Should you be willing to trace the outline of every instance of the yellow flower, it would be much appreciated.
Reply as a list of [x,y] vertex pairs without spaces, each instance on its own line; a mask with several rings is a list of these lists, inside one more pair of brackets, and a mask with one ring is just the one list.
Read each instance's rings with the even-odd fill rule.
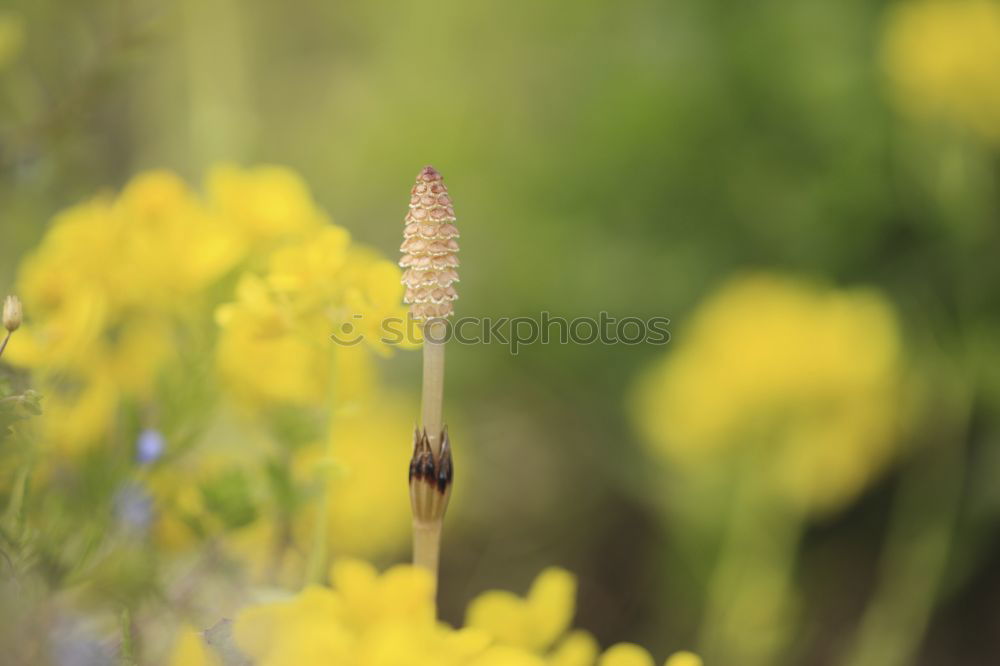
[[637,420],[654,452],[699,474],[719,473],[736,460],[752,460],[754,472],[776,496],[803,510],[831,510],[853,497],[884,466],[894,449],[900,409],[901,353],[898,326],[891,306],[877,293],[866,290],[847,291],[824,289],[777,276],[755,275],[734,280],[707,301],[693,316],[678,345],[641,382],[634,405]]
[[328,224],[327,218],[316,206],[306,184],[291,170],[275,166],[266,166],[244,169],[231,165],[221,165],[212,169],[207,176],[206,189],[210,209],[236,231],[250,249],[265,249],[278,240],[312,233]]
[[175,642],[168,662],[168,666],[220,666],[220,662],[206,645],[200,632],[191,627],[184,627]]
[[[101,195],[57,214],[39,246],[21,263],[17,287],[31,318],[5,352],[5,361],[35,369],[40,392],[79,395],[89,399],[77,410],[57,396],[41,421],[70,417],[50,425],[52,433],[74,433],[61,441],[63,450],[81,448],[85,441],[99,441],[112,422],[118,399],[152,400],[164,370],[184,359],[198,361],[183,345],[188,339],[208,348],[213,331],[203,329],[206,309],[216,297],[210,288],[240,263],[252,266],[239,281],[233,301],[216,309],[220,329],[215,364],[226,388],[255,406],[271,403],[311,406],[329,405],[330,400],[360,400],[373,391],[372,351],[385,356],[390,348],[380,341],[379,326],[384,318],[403,316],[398,268],[375,253],[352,244],[346,230],[329,224],[300,179],[288,170],[272,166],[247,170],[222,165],[209,174],[207,202],[170,171],[154,171],[136,175],[118,196]],[[337,345],[330,336],[347,324],[366,344]],[[97,382],[88,381],[97,371],[108,375]]]
[[305,405],[322,403],[326,397],[330,380],[333,345],[320,327],[312,326],[298,318],[292,307],[271,290],[263,280],[248,273],[241,278],[236,291],[236,302],[222,306],[217,310],[216,319],[221,328],[216,355],[216,365],[225,385],[236,395],[250,401],[287,403]]
[[[330,568],[331,588],[312,586],[288,600],[251,606],[237,614],[233,633],[238,646],[259,666],[324,666],[328,664],[351,664],[367,666],[594,666],[598,651],[596,641],[584,631],[573,631],[552,650],[548,647],[564,632],[572,611],[575,584],[571,575],[559,569],[548,569],[539,576],[522,605],[515,608],[508,599],[498,602],[497,592],[489,592],[473,602],[469,609],[470,625],[459,630],[434,620],[433,581],[430,572],[411,566],[395,566],[380,576],[368,562],[342,559]],[[600,657],[599,666],[642,666],[653,663],[647,652],[638,646],[618,645]],[[677,653],[666,662],[666,666],[702,666],[692,653]],[[523,626],[526,620],[538,621],[544,626],[537,631]]]
[[702,666],[703,663],[701,658],[697,655],[688,651],[681,651],[674,654],[665,662],[665,666]]
[[[150,469],[146,478],[157,508],[153,531],[158,547],[171,552],[185,552],[206,538],[213,538],[225,554],[240,564],[252,580],[293,584],[302,581],[306,556],[314,546],[318,504],[325,503],[325,530],[328,552],[336,555],[375,556],[398,550],[410,539],[410,517],[406,483],[399,483],[400,470],[407,470],[414,406],[403,397],[383,396],[377,401],[339,410],[328,429],[327,442],[296,446],[291,462],[290,478],[294,495],[303,500],[291,518],[276,508],[271,484],[264,474],[265,465],[281,456],[281,447],[248,423],[221,418],[211,425],[207,436],[184,453]],[[215,433],[230,433],[222,442]]]
[[356,561],[340,561],[331,568],[331,578],[334,588],[310,586],[291,600],[247,608],[238,615],[234,629],[235,642],[260,666],[305,666],[335,663],[400,663],[383,658],[362,660],[363,656],[389,652],[405,659],[409,650],[414,660],[420,660],[419,650],[440,645],[443,636],[434,623],[433,580],[429,572],[411,567],[396,567],[379,576],[368,563]]
[[555,640],[565,632],[571,622],[575,604],[576,582],[573,576],[563,569],[551,568],[544,570],[536,579],[525,599],[505,591],[490,591],[480,596],[470,604],[466,618],[466,625],[485,630],[507,644],[532,650],[543,650],[551,646]]
[[648,652],[640,646],[628,643],[620,643],[609,648],[600,658],[597,666],[654,666],[654,661]]
[[[382,394],[379,400],[343,410],[333,417],[327,443],[305,448],[298,452],[294,464],[296,476],[304,485],[325,486],[328,543],[330,552],[340,555],[371,557],[405,546],[410,536],[411,518],[407,485],[400,482],[400,474],[408,468],[411,453],[409,445],[412,439],[412,417],[417,407],[404,397]],[[307,545],[315,527],[315,501],[299,513],[297,522],[301,543]]]
[[[609,648],[598,660],[597,666],[654,666],[654,661],[652,657],[645,649],[640,646],[628,643],[619,643]],[[683,651],[674,654],[666,660],[664,666],[702,666],[702,661],[698,656],[690,652]]]
[[366,249],[352,246],[347,231],[329,224],[279,248],[271,254],[267,273],[261,277],[249,272],[242,277],[236,291],[236,300],[217,309],[216,318],[222,329],[217,354],[217,368],[232,393],[250,402],[316,405],[328,403],[335,384],[339,399],[361,396],[361,382],[353,381],[351,373],[337,368],[340,363],[363,379],[372,372],[362,367],[367,356],[357,354],[356,347],[387,355],[391,348],[382,341],[381,322],[391,317],[404,321],[398,268]]
[[65,374],[49,378],[41,385],[45,387],[43,398],[43,414],[38,420],[39,438],[44,447],[52,447],[54,453],[65,455],[74,455],[87,450],[104,437],[114,422],[120,394],[112,379],[99,368],[92,368],[87,373],[76,375]]
[[883,61],[901,105],[917,115],[951,121],[995,141],[1000,141],[1000,4],[994,0],[922,0],[895,5],[889,17],[883,45]]
[[241,447],[198,446],[171,460],[169,464],[157,466],[149,473],[147,482],[157,506],[154,535],[160,548],[168,550],[183,550],[194,546],[199,538],[234,533],[236,544],[253,547],[241,549],[244,561],[263,560],[271,547],[264,530],[239,532],[239,529],[257,522],[256,506],[262,503],[261,489],[267,487],[259,469],[268,450],[255,442],[243,441]]
[[223,224],[209,216],[201,202],[175,174],[162,170],[142,174],[133,179],[115,202],[112,214],[119,219],[122,230],[120,256],[116,258],[121,264],[125,283],[113,288],[129,295],[130,303],[146,308],[153,305],[174,309],[182,306],[192,295],[218,278],[241,258],[242,249],[236,236]]
[[239,248],[231,233],[208,217],[201,204],[178,177],[168,172],[157,171],[137,175],[115,199],[103,196],[73,207],[57,216],[40,245],[22,264],[18,285],[33,316],[43,318],[69,306],[79,293],[99,292],[107,304],[110,319],[127,314],[127,308],[175,310],[183,306],[193,294],[215,280],[239,259]]
[[46,408],[39,421],[43,442],[53,442],[60,451],[80,450],[102,439],[113,421],[119,399],[150,399],[162,370],[177,357],[176,326],[190,323],[202,293],[239,260],[239,248],[231,233],[208,217],[200,201],[176,175],[156,170],[136,176],[117,197],[100,196],[57,214],[39,246],[21,264],[17,284],[31,319],[10,349],[9,361],[34,369],[38,388],[46,397]]
[[114,302],[107,283],[118,279],[105,274],[114,271],[112,259],[116,250],[107,233],[99,233],[99,227],[106,221],[107,205],[96,201],[72,209],[58,216],[40,246],[21,263],[18,280],[18,289],[31,320],[20,340],[20,349],[11,349],[11,361],[33,367],[77,367],[86,360],[113,318]]
[[161,368],[174,357],[175,348],[172,339],[172,331],[168,321],[164,318],[136,316],[125,321],[116,332],[115,344],[107,344],[102,365],[104,371],[114,377],[119,388],[125,394],[141,398],[148,398],[154,387]]
[[587,631],[576,630],[569,633],[554,649],[549,657],[549,666],[592,666],[599,651],[597,641]]
[[328,225],[309,235],[307,240],[282,247],[270,254],[269,263],[268,283],[277,291],[308,299],[312,297],[318,300],[335,299],[344,290],[344,282],[339,279],[341,270],[346,263],[351,242],[350,234],[344,228]]

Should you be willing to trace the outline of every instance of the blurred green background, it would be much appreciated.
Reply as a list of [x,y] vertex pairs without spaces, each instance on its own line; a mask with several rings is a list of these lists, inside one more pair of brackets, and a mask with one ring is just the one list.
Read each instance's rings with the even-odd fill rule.
[[[170,168],[198,189],[207,170],[219,162],[285,165],[298,172],[335,223],[391,259],[396,256],[408,188],[421,165],[434,164],[448,183],[463,234],[459,315],[480,316],[667,316],[673,338],[669,345],[529,345],[515,357],[502,345],[449,346],[446,419],[456,424],[457,495],[443,550],[442,615],[457,623],[470,596],[490,586],[522,591],[541,567],[559,563],[581,577],[577,622],[605,643],[636,640],[658,655],[684,647],[702,648],[710,663],[984,665],[998,658],[1000,474],[1000,64],[1000,9],[989,1],[942,3],[946,12],[980,11],[986,22],[910,21],[901,12],[926,4],[819,0],[736,3],[718,0],[378,3],[236,0],[15,2],[0,5],[0,284],[14,289],[19,260],[40,242],[53,214],[100,191],[115,192],[143,169]],[[727,611],[717,572],[727,546],[716,526],[733,508],[713,509],[711,487],[684,494],[686,468],[656,454],[634,415],[638,379],[686,344],[700,305],[747,272],[771,274],[830,290],[873,289],[897,321],[903,399],[891,458],[831,509],[794,518],[793,552],[773,559],[795,592],[784,635],[762,649],[712,631],[714,613]],[[387,385],[412,393],[419,384],[419,353],[402,353],[379,363]],[[746,528],[760,539],[771,538],[753,522],[774,515],[765,505]],[[912,72],[899,64],[913,41]],[[919,34],[891,42],[896,27]],[[389,551],[382,562],[405,559],[405,550]],[[751,307],[739,324],[755,329]],[[858,363],[849,349],[838,364]]]

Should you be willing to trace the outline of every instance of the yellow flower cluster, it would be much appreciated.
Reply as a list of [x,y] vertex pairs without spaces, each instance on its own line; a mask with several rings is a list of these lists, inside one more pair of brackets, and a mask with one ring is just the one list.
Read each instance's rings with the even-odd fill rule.
[[826,289],[779,276],[753,275],[731,281],[694,314],[678,345],[642,380],[635,402],[637,420],[654,452],[694,473],[688,479],[717,473],[745,462],[768,491],[797,509],[812,511],[832,510],[854,496],[883,466],[893,451],[900,416],[901,350],[897,323],[890,305],[876,292]]
[[[575,604],[576,582],[570,573],[553,567],[540,573],[525,599],[503,591],[490,591],[475,599],[468,609],[465,628],[456,629],[435,620],[432,575],[425,570],[407,565],[393,567],[380,576],[368,562],[344,560],[334,563],[330,573],[331,587],[312,586],[290,600],[256,605],[243,610],[235,620],[234,635],[237,647],[257,666],[316,666],[334,664],[361,666],[599,666],[653,666],[654,661],[647,651],[637,645],[619,644],[600,654],[595,639],[583,630],[569,631]],[[170,663],[180,666],[208,666],[216,658],[189,633],[180,640]],[[666,666],[702,666],[699,657],[683,651],[667,659]]]
[[57,215],[39,247],[21,265],[17,287],[30,320],[25,331],[9,349],[9,360],[35,369],[40,390],[45,394],[45,414],[40,421],[43,441],[57,443],[62,451],[74,451],[94,443],[107,434],[120,399],[147,399],[164,364],[175,357],[176,321],[192,315],[201,299],[197,296],[237,262],[241,252],[222,220],[212,216],[177,176],[166,172],[153,172],[137,176],[117,198],[102,196],[73,207]]
[[923,0],[898,4],[890,15],[884,39],[884,64],[902,106],[921,116],[948,120],[994,141],[1000,141],[1000,3],[995,0]]
[[[217,356],[219,373],[232,391],[250,400],[305,405],[324,403],[330,398],[335,366],[345,364],[348,371],[336,373],[339,379],[353,384],[337,386],[340,398],[355,397],[369,387],[371,371],[363,365],[368,349],[387,354],[388,348],[381,343],[377,328],[368,328],[392,316],[405,321],[405,311],[400,305],[402,295],[398,267],[374,254],[352,248],[346,230],[328,225],[296,242],[272,252],[265,275],[244,274],[237,285],[235,302],[220,306],[216,317],[222,331]],[[366,347],[335,345],[329,338],[335,327],[357,327],[352,339],[363,336]]]
[[148,472],[147,483],[159,509],[152,532],[158,546],[169,552],[182,552],[197,546],[205,537],[217,540],[225,553],[241,562],[253,580],[300,584],[307,554],[314,546],[317,529],[323,534],[327,554],[371,557],[405,547],[411,533],[407,486],[398,479],[409,463],[408,438],[412,436],[412,415],[417,409],[406,397],[380,394],[379,401],[336,414],[324,440],[298,446],[290,462],[291,480],[308,500],[289,516],[266,495],[271,484],[261,461],[278,455],[274,447],[266,438],[244,431],[227,443],[195,448]]
[[412,451],[408,445],[412,438],[413,418],[419,405],[401,395],[385,395],[379,401],[335,417],[326,441],[302,449],[293,462],[293,472],[302,485],[325,486],[325,502],[312,504],[298,513],[296,523],[299,543],[308,544],[316,525],[315,507],[325,506],[325,527],[328,552],[340,556],[372,557],[391,550],[405,548],[409,541],[411,524],[408,487],[400,481],[400,470],[407,469]]
[[63,452],[82,450],[107,437],[121,401],[149,402],[166,367],[176,367],[188,342],[209,347],[214,334],[208,314],[219,302],[224,277],[239,275],[234,301],[218,308],[216,315],[221,330],[215,355],[219,378],[233,394],[256,403],[323,404],[332,397],[335,357],[341,371],[338,397],[348,398],[371,387],[370,350],[387,353],[375,335],[366,335],[367,345],[337,347],[329,338],[337,326],[357,319],[370,328],[387,316],[404,317],[398,268],[374,253],[351,243],[348,232],[329,223],[295,173],[274,166],[248,169],[220,165],[208,174],[204,197],[192,192],[176,175],[161,170],[136,176],[117,197],[102,195],[58,214],[38,248],[21,263],[17,286],[30,320],[4,357],[11,362],[32,368],[45,399],[42,441],[56,443]]

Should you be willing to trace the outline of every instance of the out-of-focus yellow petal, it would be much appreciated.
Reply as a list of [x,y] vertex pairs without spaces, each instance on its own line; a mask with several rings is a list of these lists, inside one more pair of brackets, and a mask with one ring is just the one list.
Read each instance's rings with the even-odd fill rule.
[[481,655],[468,662],[469,666],[545,666],[545,660],[531,653],[515,647],[501,645],[497,645],[489,648]]
[[[407,397],[382,393],[379,400],[358,400],[351,409],[340,409],[332,418],[326,444],[299,450],[293,463],[295,476],[303,483],[326,483],[329,550],[333,555],[370,557],[404,547],[411,537],[411,517],[407,484],[399,482],[399,470],[408,468],[413,428],[412,416],[419,407]],[[296,515],[297,532],[306,543],[315,525],[315,503],[311,503]],[[316,465],[321,460],[333,461],[335,465]]]
[[490,633],[499,641],[514,646],[527,646],[530,642],[530,633],[528,607],[523,599],[507,591],[494,590],[483,593],[473,600],[467,609],[465,625],[469,627],[481,629]]
[[71,455],[87,450],[106,436],[115,417],[119,395],[109,375],[96,373],[90,377],[66,380],[66,386],[54,391],[52,386],[43,399],[43,414],[38,421],[43,441],[50,443],[61,453]]
[[381,311],[394,308],[401,302],[403,294],[403,286],[400,281],[401,275],[400,270],[395,263],[385,260],[380,260],[373,263],[368,269],[365,276],[365,292],[374,309]]
[[592,666],[599,651],[599,647],[594,637],[584,630],[575,630],[568,635],[556,646],[549,659],[549,666]]
[[703,660],[697,655],[688,651],[680,651],[670,656],[665,663],[665,666],[703,666]]
[[635,415],[654,452],[673,464],[698,469],[688,477],[694,482],[732,468],[732,461],[757,459],[754,473],[777,498],[801,511],[818,513],[833,510],[854,496],[884,467],[897,446],[902,414],[902,350],[898,324],[891,305],[875,291],[832,289],[780,275],[755,274],[734,278],[697,309],[682,342],[643,378],[635,397]]
[[168,662],[169,666],[220,666],[218,660],[205,643],[201,633],[192,627],[184,627],[178,636]]
[[166,321],[149,318],[136,317],[122,326],[116,343],[112,349],[106,367],[124,393],[146,399],[153,389],[159,373],[166,359],[170,358],[175,347],[171,338],[171,331]]
[[943,119],[968,128],[995,142],[1000,142],[1000,5],[991,0],[959,0],[951,2],[923,0],[892,5],[883,42],[883,62],[893,86],[893,90],[902,108],[918,116]]
[[530,615],[529,625],[532,632],[531,647],[538,649],[547,647],[566,631],[570,624],[575,611],[576,583],[575,577],[564,569],[552,567],[544,570],[536,577],[528,594],[527,601],[528,611]]
[[487,632],[480,629],[470,628],[462,628],[445,634],[445,648],[448,653],[454,655],[456,659],[465,659],[483,652],[493,640],[492,636]]
[[638,645],[627,643],[620,643],[611,647],[603,653],[598,661],[598,666],[654,666],[654,662],[648,651]]
[[308,188],[298,175],[284,167],[268,166],[244,169],[231,165],[220,165],[209,171],[206,188],[210,206],[253,245],[262,248],[282,237],[301,235],[322,227],[326,222],[325,217],[316,207]]
[[340,559],[332,564],[330,570],[330,581],[332,586],[348,600],[373,596],[375,593],[378,574],[374,567],[366,561],[355,559]]

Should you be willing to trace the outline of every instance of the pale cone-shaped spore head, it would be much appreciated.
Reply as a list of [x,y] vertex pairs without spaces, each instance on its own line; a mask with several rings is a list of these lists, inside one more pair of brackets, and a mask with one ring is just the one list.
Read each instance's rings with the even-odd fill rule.
[[409,207],[404,223],[404,241],[401,247],[402,257],[399,264],[404,270],[402,282],[405,287],[404,302],[410,305],[410,312],[415,319],[426,320],[450,316],[453,312],[453,303],[458,297],[453,284],[458,281],[458,230],[454,224],[456,220],[448,190],[439,172],[431,166],[426,166],[420,172],[412,189]]

